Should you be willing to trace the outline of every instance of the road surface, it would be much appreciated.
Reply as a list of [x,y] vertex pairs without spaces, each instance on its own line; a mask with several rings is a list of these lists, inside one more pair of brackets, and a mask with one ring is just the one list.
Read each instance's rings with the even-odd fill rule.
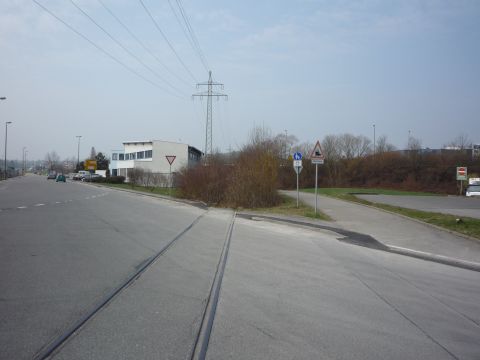
[[475,197],[445,196],[413,196],[381,195],[355,195],[358,197],[369,201],[407,208],[431,212],[437,212],[480,219],[480,197]]
[[7,359],[192,359],[387,359],[478,359],[480,346],[480,273],[349,244],[338,240],[341,236],[333,232],[242,218],[227,210],[198,208],[170,201],[82,184],[48,182],[44,177],[28,176],[0,183],[0,359]]

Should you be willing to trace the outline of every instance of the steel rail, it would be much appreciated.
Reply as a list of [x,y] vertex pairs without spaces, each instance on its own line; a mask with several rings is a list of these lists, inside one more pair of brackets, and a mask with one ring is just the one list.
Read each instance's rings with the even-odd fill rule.
[[66,331],[47,344],[34,355],[33,360],[45,360],[64,344],[68,339],[84,325],[94,316],[113,300],[118,295],[126,288],[134,282],[152,265],[178,240],[190,230],[208,211],[199,216],[191,223],[166,244],[163,248],[147,261],[140,266],[137,270],[118,286],[114,289],[106,296],[96,304],[86,313],[69,327],[68,327]]
[[236,212],[232,215],[232,219],[228,229],[220,258],[217,267],[215,275],[210,291],[204,313],[203,314],[201,323],[194,346],[192,350],[190,360],[204,360],[206,356],[215,318],[222,283],[229,251],[234,224],[236,216]]

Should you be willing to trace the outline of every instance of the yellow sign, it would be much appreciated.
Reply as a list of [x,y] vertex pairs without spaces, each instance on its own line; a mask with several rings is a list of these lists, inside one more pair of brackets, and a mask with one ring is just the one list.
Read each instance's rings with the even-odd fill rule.
[[85,170],[97,170],[97,161],[95,160],[85,160]]

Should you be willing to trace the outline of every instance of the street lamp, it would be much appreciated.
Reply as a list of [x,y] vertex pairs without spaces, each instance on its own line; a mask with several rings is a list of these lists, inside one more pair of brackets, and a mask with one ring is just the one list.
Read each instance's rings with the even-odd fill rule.
[[5,150],[4,167],[4,175],[5,181],[7,178],[7,148],[8,130],[8,125],[12,123],[11,121],[7,121],[9,122],[5,122]]
[[82,136],[80,135],[81,136],[76,136],[76,138],[78,138],[77,156],[77,168],[78,170],[79,162],[79,156],[80,144],[80,140]]
[[[6,144],[6,139],[5,142],[5,179],[6,177],[6,149],[7,145]],[[0,97],[0,100],[6,100],[6,97]]]
[[25,175],[25,155],[26,147],[23,147],[22,150],[22,175]]

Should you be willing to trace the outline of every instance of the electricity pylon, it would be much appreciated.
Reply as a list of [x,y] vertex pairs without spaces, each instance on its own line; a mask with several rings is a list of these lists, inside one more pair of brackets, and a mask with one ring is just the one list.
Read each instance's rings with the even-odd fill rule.
[[216,96],[217,100],[221,97],[228,99],[228,95],[216,91],[212,91],[214,86],[219,86],[223,90],[223,83],[214,82],[212,79],[212,73],[213,72],[209,71],[209,78],[208,82],[198,83],[197,86],[197,90],[201,86],[207,86],[207,91],[200,92],[192,95],[192,98],[199,97],[203,100],[203,97],[207,97],[207,110],[206,123],[205,146],[204,151],[206,160],[209,156],[211,156],[213,152],[212,139],[212,98]]

